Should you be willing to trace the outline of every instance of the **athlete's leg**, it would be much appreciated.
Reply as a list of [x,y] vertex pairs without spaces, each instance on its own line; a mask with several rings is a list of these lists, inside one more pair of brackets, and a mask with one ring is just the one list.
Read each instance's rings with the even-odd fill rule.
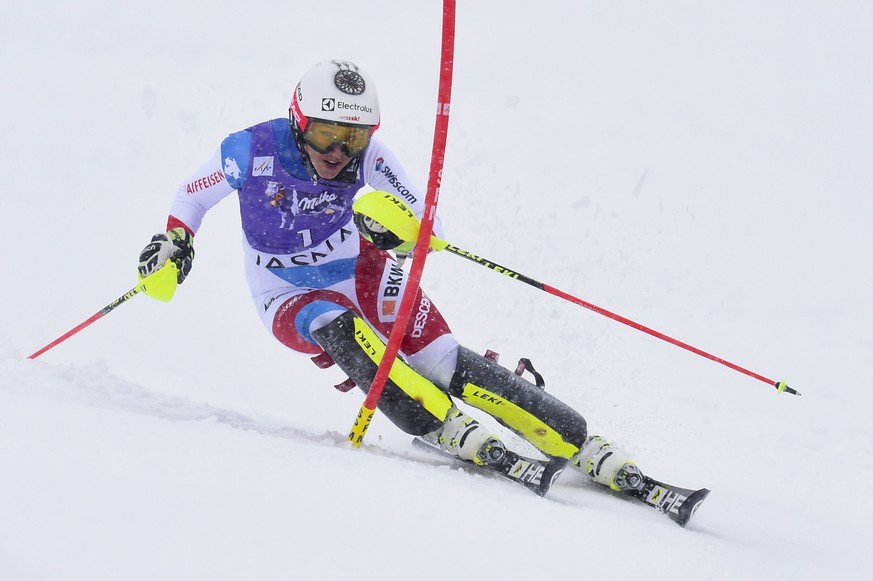
[[[399,427],[410,434],[435,433],[444,448],[472,461],[483,461],[483,453],[502,447],[497,439],[474,419],[457,409],[446,392],[488,413],[525,438],[547,455],[573,459],[576,465],[587,465],[588,456],[578,455],[586,440],[586,424],[582,416],[552,396],[502,367],[458,345],[442,315],[426,295],[419,289],[414,300],[411,318],[400,346],[401,359],[396,362],[378,407]],[[383,352],[385,339],[390,334],[406,284],[406,273],[397,267],[388,254],[362,241],[354,279],[340,282],[327,289],[289,292],[272,306],[272,333],[283,343],[295,350],[312,354],[327,353],[364,391],[368,390]]]
[[509,428],[523,437],[543,453],[553,457],[570,458],[579,452],[586,440],[587,430],[585,419],[577,412],[547,392],[498,364],[462,346],[458,351],[456,370],[451,383],[449,393],[474,407],[484,410]]

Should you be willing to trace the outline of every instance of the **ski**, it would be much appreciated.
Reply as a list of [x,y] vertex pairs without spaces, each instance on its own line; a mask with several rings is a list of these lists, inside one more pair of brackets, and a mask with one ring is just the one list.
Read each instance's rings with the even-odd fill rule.
[[497,474],[521,485],[540,496],[544,496],[564,469],[567,463],[565,459],[555,458],[548,460],[541,460],[522,456],[510,450],[506,450],[504,457],[498,462],[491,464],[480,465],[473,462],[461,459],[441,449],[437,441],[427,436],[419,436],[413,439],[413,445],[429,452],[457,462],[472,470],[486,474]]
[[705,488],[696,490],[688,489],[667,484],[651,478],[644,476],[644,487],[640,490],[629,494],[647,505],[665,514],[672,520],[684,528],[711,491]]
[[[477,472],[485,474],[496,474],[522,485],[540,496],[544,496],[565,468],[568,461],[564,459],[541,460],[522,456],[510,450],[506,450],[506,454],[502,461],[489,465],[479,465],[467,460],[463,460],[441,449],[436,440],[427,436],[420,436],[413,439],[414,446],[458,463]],[[623,497],[637,501],[659,511],[684,528],[711,491],[705,488],[694,490],[671,485],[643,475],[643,485],[639,490],[623,493],[616,493]]]

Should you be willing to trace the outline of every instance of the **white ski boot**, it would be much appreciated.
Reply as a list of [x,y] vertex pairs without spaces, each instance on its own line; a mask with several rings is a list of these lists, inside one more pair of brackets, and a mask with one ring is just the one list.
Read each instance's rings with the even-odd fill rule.
[[634,462],[627,458],[625,454],[609,442],[598,436],[591,436],[586,441],[581,450],[571,458],[572,464],[578,469],[587,473],[594,481],[607,486],[616,491],[623,492],[631,492],[641,490],[645,484],[645,478]]
[[504,459],[506,452],[505,446],[497,436],[489,433],[478,421],[461,411],[456,407],[452,407],[442,427],[430,435],[439,442],[441,449],[462,459],[471,461],[478,465],[489,465],[498,464]]

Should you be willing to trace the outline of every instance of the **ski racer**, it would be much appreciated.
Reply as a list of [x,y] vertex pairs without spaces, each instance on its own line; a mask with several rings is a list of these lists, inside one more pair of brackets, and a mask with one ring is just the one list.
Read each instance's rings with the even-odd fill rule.
[[[163,266],[168,259],[177,264],[179,284],[188,276],[194,256],[193,239],[209,209],[234,192],[239,198],[246,276],[259,317],[276,339],[292,350],[310,356],[322,367],[336,363],[356,386],[369,390],[408,278],[389,250],[402,254],[398,239],[380,225],[353,212],[352,203],[365,187],[390,193],[406,203],[420,219],[424,209],[424,196],[403,169],[397,156],[373,135],[382,121],[374,82],[358,65],[340,59],[319,63],[305,73],[293,91],[288,117],[269,120],[229,135],[203,166],[180,185],[171,204],[165,232],[155,235],[139,256],[138,272],[145,277]],[[500,464],[508,452],[500,438],[454,404],[457,400],[488,413],[551,459],[556,469],[542,484],[542,494],[567,463],[614,490],[632,493],[642,490],[644,478],[635,464],[607,440],[588,436],[585,418],[553,396],[495,362],[459,344],[434,302],[419,288],[397,361],[377,407],[399,428],[410,435],[427,435],[447,453],[483,466]]]

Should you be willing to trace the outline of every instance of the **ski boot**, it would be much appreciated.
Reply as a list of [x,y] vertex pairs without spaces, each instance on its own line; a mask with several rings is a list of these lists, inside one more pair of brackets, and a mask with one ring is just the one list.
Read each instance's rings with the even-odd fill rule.
[[450,410],[442,427],[429,435],[439,443],[439,448],[450,454],[479,465],[495,466],[500,464],[506,456],[506,448],[500,439],[483,428],[478,421],[453,406]]
[[591,436],[586,441],[582,448],[571,460],[573,465],[578,469],[586,473],[595,481],[608,487],[617,492],[632,493],[641,491],[645,485],[645,478],[635,463],[626,457],[624,453],[609,442],[598,436]]

